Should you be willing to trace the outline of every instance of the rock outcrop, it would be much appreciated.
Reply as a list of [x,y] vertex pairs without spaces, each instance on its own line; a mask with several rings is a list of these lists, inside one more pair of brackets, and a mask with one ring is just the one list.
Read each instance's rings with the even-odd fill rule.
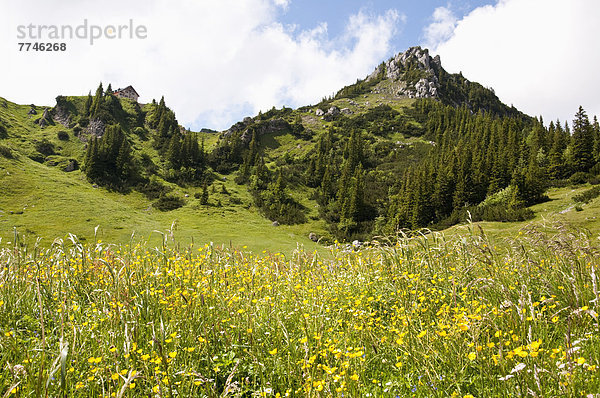
[[333,106],[328,109],[327,113],[324,114],[323,119],[327,121],[333,121],[341,113],[340,109],[336,106]]
[[104,133],[106,127],[105,123],[101,120],[97,118],[95,119],[91,119],[85,131],[88,134],[92,135],[96,137],[102,137]]
[[[367,77],[367,82],[372,81],[383,75],[388,79],[395,82],[404,83],[397,86],[397,95],[406,96],[410,98],[438,98],[440,85],[439,86],[438,74],[441,67],[440,56],[431,57],[428,50],[420,47],[412,47],[403,53],[400,53],[383,64],[379,65],[372,74]],[[412,80],[415,76],[419,76],[417,81]]]
[[290,124],[286,121],[282,119],[275,119],[271,120],[257,123],[254,126],[253,131],[249,129],[242,134],[241,138],[244,143],[249,143],[252,137],[254,131],[258,137],[268,134],[276,134],[283,133],[290,130],[291,128]]
[[435,81],[430,81],[422,77],[415,85],[415,90],[414,96],[417,98],[424,98],[437,97],[438,87],[436,83],[437,81],[437,77]]
[[63,170],[66,172],[71,172],[75,170],[77,170],[78,166],[77,161],[73,159],[69,160],[66,166],[65,166]]
[[57,105],[52,110],[52,116],[54,120],[58,122],[65,127],[69,128],[70,126],[71,121],[71,117],[70,113],[66,107],[65,106]]
[[247,129],[250,125],[253,119],[249,118],[244,118],[244,120],[240,122],[238,122],[233,125],[227,130],[224,133],[224,137],[228,137],[235,133],[241,132]]
[[241,122],[235,124],[223,133],[223,137],[226,138],[231,136],[237,133],[241,133],[240,138],[246,144],[250,142],[254,133],[259,137],[266,134],[277,134],[286,132],[291,130],[291,125],[286,121],[282,119],[276,119],[264,121],[255,121],[254,119],[247,117]]
[[45,126],[53,124],[53,121],[51,116],[48,110],[48,108],[45,108],[41,118],[37,119],[35,122],[40,125],[40,127],[44,128]]

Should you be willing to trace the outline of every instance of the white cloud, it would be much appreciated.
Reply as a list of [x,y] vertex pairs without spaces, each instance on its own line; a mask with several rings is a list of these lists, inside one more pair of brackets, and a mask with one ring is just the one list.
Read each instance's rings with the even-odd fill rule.
[[273,0],[276,5],[284,8],[284,9],[288,7],[291,2],[291,0]]
[[[278,105],[297,106],[317,102],[323,97],[367,74],[391,51],[391,41],[403,17],[393,10],[379,16],[368,16],[360,12],[349,19],[346,31],[341,37],[329,37],[326,24],[319,25],[310,30],[298,31],[298,27],[284,26],[277,22],[278,9],[289,6],[290,0],[172,0],[96,1],[86,0],[74,2],[66,9],[59,0],[50,0],[45,2],[0,0],[0,8],[8,11],[0,16],[0,24],[4,30],[0,44],[0,52],[8,55],[8,63],[0,63],[0,96],[21,103],[53,104],[54,96],[83,94],[96,87],[99,81],[112,82],[113,88],[132,84],[141,95],[140,101],[146,102],[164,95],[167,102],[175,111],[180,122],[187,126],[225,129],[244,113],[254,114]],[[20,24],[81,24],[84,18],[97,25],[128,23],[131,17],[136,24],[147,25],[148,38],[144,40],[99,40],[92,46],[81,40],[67,41],[68,49],[65,53],[26,53],[17,51],[16,26]]]
[[462,71],[465,77],[487,86],[492,86],[501,100],[518,108],[531,115],[542,115],[546,122],[558,118],[571,121],[580,104],[591,114],[600,115],[600,73],[600,52],[598,48],[600,4],[597,0],[500,0],[496,5],[477,8],[458,22],[451,37],[432,50],[441,56],[443,66],[450,72]]
[[449,39],[452,35],[456,26],[457,19],[453,12],[447,7],[439,7],[434,10],[432,17],[433,22],[424,29],[425,45],[430,48],[435,48],[441,43]]

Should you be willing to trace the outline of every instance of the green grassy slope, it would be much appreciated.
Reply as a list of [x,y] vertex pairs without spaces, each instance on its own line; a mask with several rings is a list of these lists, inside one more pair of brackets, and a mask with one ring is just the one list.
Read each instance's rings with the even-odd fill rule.
[[[93,235],[94,226],[100,225],[100,236],[106,240],[121,242],[128,240],[132,233],[157,241],[159,234],[151,235],[154,230],[166,230],[176,221],[178,239],[192,239],[244,246],[257,250],[291,250],[299,243],[309,248],[317,247],[307,237],[310,231],[329,238],[325,221],[319,220],[318,207],[307,189],[300,185],[290,185],[288,189],[295,200],[304,206],[308,222],[300,225],[275,227],[259,213],[245,185],[239,186],[233,182],[236,173],[219,177],[227,181],[216,181],[210,202],[213,206],[201,206],[193,195],[201,190],[195,187],[183,188],[161,181],[175,189],[174,193],[182,198],[187,195],[185,207],[174,211],[163,213],[153,209],[149,200],[139,193],[133,192],[125,195],[92,186],[80,170],[66,173],[62,170],[68,161],[73,160],[82,166],[86,143],[74,134],[76,130],[67,128],[58,123],[41,128],[35,121],[41,117],[46,106],[36,106],[36,115],[28,115],[31,105],[17,105],[0,97],[0,118],[7,127],[8,136],[0,140],[0,145],[12,151],[15,159],[0,158],[0,237],[7,239],[13,236],[13,227],[30,239],[39,236],[48,240],[71,232],[88,239]],[[285,111],[283,118],[292,124],[298,115],[313,137],[299,138],[290,133],[265,135],[260,138],[267,165],[273,170],[285,155],[302,158],[314,148],[319,134],[327,130],[333,123],[315,115],[318,105]],[[347,108],[356,116],[366,113],[375,106],[385,104],[402,113],[415,101],[386,93],[385,80],[378,85],[379,94],[371,93],[359,96],[352,100],[343,98],[329,101],[323,107]],[[135,133],[129,127],[127,134],[135,156],[146,154],[158,169],[165,165],[151,143],[150,132],[142,135]],[[65,100],[78,121],[87,97],[67,96]],[[125,119],[133,120],[140,114],[133,103],[127,100],[120,100]],[[35,145],[44,140],[49,141],[54,147],[56,155],[40,155]],[[218,134],[200,134],[208,152],[218,144]],[[388,136],[386,140],[406,142],[421,141],[418,137],[407,137],[399,133]],[[223,183],[231,195],[220,194]],[[148,104],[140,107],[145,112],[150,109]],[[58,138],[59,133],[63,134],[62,140]],[[275,110],[275,117],[281,113]],[[64,139],[65,131],[69,139]]]
[[[481,227],[489,237],[499,241],[505,238],[517,236],[520,230],[532,224],[539,226],[542,231],[550,234],[557,232],[557,225],[566,224],[579,229],[587,230],[593,234],[600,234],[600,198],[593,199],[590,203],[577,206],[572,197],[590,189],[590,184],[577,186],[551,189],[546,193],[551,200],[529,207],[535,212],[535,219],[522,222],[479,222],[474,224]],[[444,232],[449,235],[461,234],[464,230],[464,226],[453,226]]]
[[211,194],[211,203],[221,200],[223,207],[201,206],[193,194],[199,188],[187,189],[179,188],[181,195],[188,195],[185,207],[169,212],[161,212],[152,208],[149,201],[140,193],[134,192],[125,195],[91,186],[80,171],[68,173],[39,164],[26,158],[15,161],[0,160],[0,236],[5,240],[12,240],[14,228],[29,241],[39,236],[44,238],[43,243],[48,244],[55,238],[71,233],[88,240],[94,237],[94,227],[99,225],[98,238],[112,242],[127,242],[134,231],[138,238],[157,245],[162,237],[154,230],[167,231],[175,221],[174,235],[181,242],[211,242],[240,247],[244,245],[255,251],[265,250],[291,252],[298,242],[310,251],[317,246],[306,237],[318,225],[284,226],[274,227],[254,209],[227,203],[232,196],[244,197],[248,195],[232,182],[224,182],[231,195]]
[[[236,185],[231,178],[214,183],[215,193],[211,192],[209,206],[202,206],[193,196],[202,189],[195,187],[184,188],[173,185],[176,194],[184,198],[187,194],[185,207],[169,212],[161,212],[153,208],[146,197],[135,191],[125,195],[91,185],[81,171],[65,172],[60,165],[52,166],[48,162],[38,163],[28,157],[36,153],[35,143],[45,139],[51,142],[60,154],[51,157],[64,157],[76,159],[81,163],[84,145],[70,130],[59,124],[42,128],[33,122],[43,114],[43,108],[38,107],[38,115],[27,116],[30,106],[15,104],[0,98],[0,117],[8,126],[8,136],[0,140],[0,146],[10,149],[13,158],[0,157],[0,236],[4,241],[13,239],[14,227],[23,238],[31,241],[40,236],[47,246],[55,238],[71,233],[88,240],[93,238],[95,226],[99,225],[98,238],[112,242],[128,242],[133,232],[138,238],[156,245],[162,238],[155,230],[166,232],[175,224],[174,235],[179,242],[209,242],[240,247],[244,246],[253,251],[291,252],[299,244],[311,251],[318,246],[307,238],[310,232],[321,232],[324,226],[317,221],[297,226],[274,227],[271,222],[260,215],[256,208],[248,205],[251,201],[245,187]],[[133,147],[148,153],[153,153],[149,143],[132,134]],[[217,138],[206,133],[206,147],[213,146]],[[70,135],[67,141],[57,139],[58,131],[66,131]],[[226,187],[228,194],[221,193],[221,185]]]
[[[210,206],[202,206],[194,195],[202,190],[198,187],[183,188],[169,183],[177,196],[185,197],[185,207],[169,212],[161,212],[153,208],[146,197],[135,191],[125,195],[91,185],[80,170],[67,173],[62,170],[70,158],[82,163],[85,144],[69,129],[58,123],[42,128],[34,122],[42,115],[44,108],[37,106],[37,115],[28,115],[30,105],[17,105],[0,97],[0,118],[9,135],[0,139],[0,146],[9,149],[13,159],[0,155],[0,236],[4,241],[13,239],[14,228],[29,241],[41,236],[45,243],[70,232],[88,240],[94,237],[94,227],[99,226],[98,238],[117,243],[129,241],[133,232],[137,238],[157,244],[161,238],[159,231],[166,232],[173,224],[176,239],[180,242],[195,241],[237,246],[257,251],[264,250],[290,252],[299,244],[310,250],[319,248],[307,237],[311,231],[328,237],[325,221],[319,219],[316,203],[303,186],[290,186],[290,194],[306,208],[307,222],[302,225],[273,227],[270,221],[262,216],[253,204],[246,185],[238,185],[233,182],[235,174],[225,176],[219,175],[211,188]],[[391,83],[385,80],[378,84],[373,92],[354,97],[334,99],[325,104],[290,110],[283,118],[291,123],[299,116],[304,126],[313,132],[312,137],[299,138],[290,133],[265,135],[261,137],[267,164],[273,167],[287,154],[300,159],[315,147],[316,138],[333,124],[314,114],[318,107],[348,108],[354,116],[362,115],[378,105],[388,105],[405,116],[416,100],[394,96],[386,85]],[[596,217],[600,204],[598,200],[584,206],[582,211],[575,210],[571,197],[587,187],[551,189],[548,194],[551,200],[532,207],[536,215],[534,222],[564,221],[595,232],[600,230],[600,222]],[[500,238],[511,235],[530,222],[504,223],[482,222],[480,224],[490,236]],[[129,134],[134,152],[148,154],[159,168],[161,160],[147,137]],[[37,162],[31,159],[39,155],[35,145],[44,139],[54,144],[56,154]],[[409,137],[397,132],[373,139],[430,145],[420,137]],[[207,151],[213,149],[219,140],[217,134],[202,134]],[[68,97],[70,101],[79,104],[86,97]],[[129,101],[123,101],[124,111],[131,113]],[[69,139],[58,139],[59,132],[66,132]],[[460,230],[460,226],[448,229],[450,235]],[[223,184],[228,194],[220,193]]]

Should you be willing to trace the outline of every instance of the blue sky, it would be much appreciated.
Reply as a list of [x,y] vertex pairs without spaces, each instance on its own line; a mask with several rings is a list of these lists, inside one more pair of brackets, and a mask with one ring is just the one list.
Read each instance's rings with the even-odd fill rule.
[[360,11],[374,15],[379,15],[390,9],[395,9],[405,16],[404,22],[398,24],[399,30],[392,40],[392,52],[399,52],[423,42],[423,29],[431,23],[433,12],[438,7],[446,7],[452,10],[457,17],[461,18],[469,13],[475,8],[489,4],[495,4],[496,0],[456,0],[451,2],[432,0],[419,1],[409,0],[371,0],[367,1],[351,0],[332,1],[314,0],[299,0],[290,2],[287,8],[281,10],[278,20],[285,24],[297,25],[302,29],[310,29],[323,22],[327,22],[328,34],[332,37],[337,37],[343,34],[348,19]]
[[[583,105],[590,115],[600,115],[600,55],[596,38],[600,36],[600,0],[450,0],[446,1],[370,0],[135,0],[72,1],[64,8],[65,0],[0,0],[0,96],[15,102],[53,106],[57,95],[84,95],[102,82],[115,88],[133,85],[144,103],[163,96],[183,126],[196,130],[205,127],[223,131],[241,119],[275,107],[295,107],[315,103],[372,72],[377,65],[399,52],[416,45],[428,46],[432,54],[440,55],[443,67],[452,74],[461,71],[466,78],[493,88],[501,100],[531,115],[543,115],[545,120],[571,120],[579,105]],[[18,25],[32,24],[77,26],[84,21],[102,27],[133,22],[147,29],[146,38],[97,39],[92,46],[88,40],[67,38],[65,52],[40,53],[18,51]]]

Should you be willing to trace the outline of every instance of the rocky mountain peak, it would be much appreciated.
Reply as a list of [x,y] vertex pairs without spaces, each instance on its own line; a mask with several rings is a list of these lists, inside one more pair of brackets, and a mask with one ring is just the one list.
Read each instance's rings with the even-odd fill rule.
[[414,67],[428,73],[435,74],[434,65],[438,68],[441,67],[441,62],[439,56],[432,58],[429,54],[429,50],[418,47],[412,47],[403,53],[398,54],[387,62],[387,77],[391,79],[398,79],[400,76],[402,71]]
[[392,81],[403,81],[406,85],[400,89],[398,94],[407,96],[410,98],[437,98],[440,87],[438,77],[439,70],[441,69],[441,62],[439,56],[431,57],[428,49],[423,49],[419,46],[410,48],[403,53],[399,54],[378,66],[374,72],[367,79],[367,81],[372,81],[383,76]]

